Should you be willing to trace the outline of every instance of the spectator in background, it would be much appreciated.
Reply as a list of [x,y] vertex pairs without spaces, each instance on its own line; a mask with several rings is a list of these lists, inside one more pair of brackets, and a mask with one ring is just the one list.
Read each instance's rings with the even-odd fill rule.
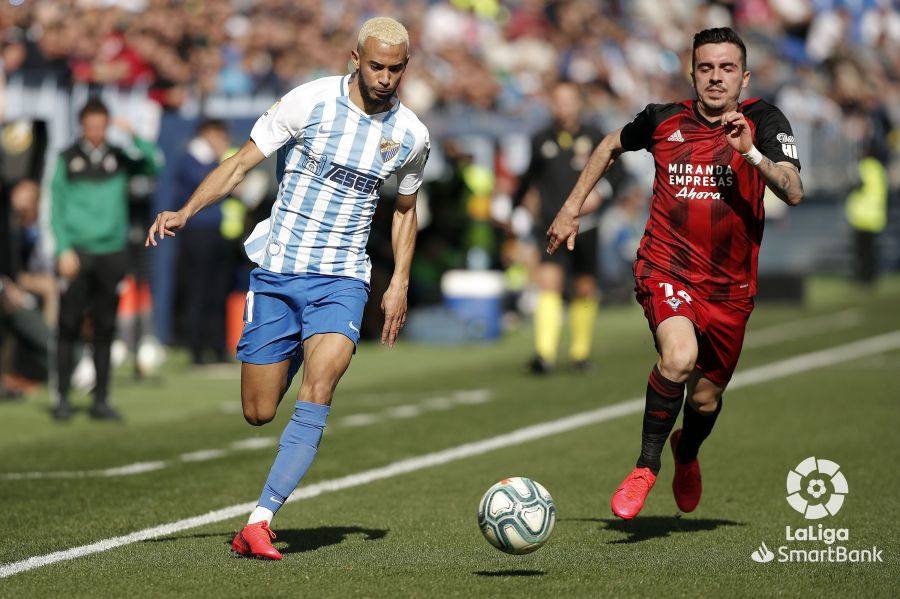
[[[199,213],[192,219],[192,226],[184,231],[180,243],[181,262],[187,274],[185,296],[187,302],[188,338],[194,364],[226,361],[225,324],[225,305],[232,278],[234,243],[223,235],[223,202]],[[207,120],[200,124],[195,136],[188,144],[185,155],[178,163],[171,206],[182,206],[200,183],[224,158],[230,147],[229,133],[224,122],[219,120]]]
[[52,413],[57,420],[68,420],[72,414],[69,399],[70,381],[74,363],[75,344],[81,339],[85,315],[89,311],[92,328],[93,359],[96,372],[93,405],[89,413],[93,418],[118,420],[122,417],[108,403],[108,387],[110,375],[110,347],[115,331],[118,302],[117,287],[125,273],[128,224],[128,178],[136,174],[155,175],[161,168],[157,146],[135,135],[127,123],[118,120],[116,126],[132,135],[135,152],[128,152],[108,144],[106,138],[110,117],[107,107],[98,99],[90,99],[78,114],[83,136],[59,155],[52,183],[52,209],[51,224],[56,243],[57,269],[63,280],[60,304],[57,365],[58,369],[58,402]]
[[[606,187],[594,189],[585,205],[577,241],[573,252],[559,252],[553,255],[541,252],[541,262],[536,274],[539,293],[534,320],[535,356],[530,365],[531,372],[542,375],[555,367],[564,314],[563,295],[568,277],[572,283],[572,299],[569,310],[571,341],[569,353],[573,367],[581,371],[588,368],[598,303],[597,259],[598,253],[597,218],[593,213],[605,197],[613,194],[609,181],[620,179],[621,169],[614,166],[603,182]],[[572,83],[558,83],[551,92],[552,123],[532,137],[530,163],[520,180],[513,202],[518,206],[532,188],[537,191],[532,212],[535,218],[535,237],[542,241],[554,217],[578,179],[594,148],[604,137],[598,129],[582,123],[582,100],[578,87]]]
[[14,381],[10,386],[19,389],[26,389],[31,381],[46,381],[48,373],[49,333],[48,323],[55,321],[57,301],[55,281],[41,256],[39,230],[37,225],[39,188],[36,182],[27,179],[18,183],[10,194],[12,213],[9,239],[12,243],[11,268],[9,276],[0,276],[0,346],[8,330],[16,349],[11,354],[10,364],[13,377],[7,377],[7,383]]
[[48,136],[46,122],[24,119],[4,122],[0,130],[0,273],[13,277],[20,269],[16,267],[17,253],[12,227],[12,193],[23,182],[27,181],[31,183],[19,189],[20,198],[25,198],[43,175]]
[[56,324],[58,316],[58,291],[53,273],[52,257],[45,250],[46,245],[41,238],[42,230],[38,222],[39,210],[40,187],[36,181],[28,179],[17,184],[12,191],[10,198],[12,213],[12,225],[10,238],[13,244],[12,269],[12,277],[24,290],[37,298],[40,304],[45,322],[51,326]]
[[878,237],[887,225],[887,203],[889,191],[887,172],[883,163],[871,150],[858,164],[860,185],[850,193],[846,203],[846,215],[853,232],[853,239],[855,263],[855,278],[861,285],[872,286],[877,279],[879,257],[877,246]]
[[647,203],[645,190],[639,184],[631,184],[619,196],[616,202],[601,217],[600,227],[601,265],[603,287],[608,297],[612,296],[622,301],[629,299],[633,289],[634,283],[632,268],[647,219],[646,210]]
[[[3,122],[0,128],[0,275],[3,289],[0,293],[0,346],[6,340],[12,340],[17,351],[11,353],[12,358],[6,366],[8,371],[0,387],[0,395],[14,395],[30,386],[22,380],[46,380],[47,372],[48,323],[54,322],[56,311],[53,280],[39,274],[40,266],[36,257],[40,255],[37,223],[39,188],[38,184],[44,167],[44,156],[47,145],[47,128],[45,122],[25,119]],[[7,57],[7,46],[3,52],[4,67]]]

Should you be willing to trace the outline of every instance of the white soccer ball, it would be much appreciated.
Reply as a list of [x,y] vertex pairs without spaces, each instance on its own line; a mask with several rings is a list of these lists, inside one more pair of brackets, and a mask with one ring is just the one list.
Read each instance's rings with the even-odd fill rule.
[[556,520],[556,507],[550,494],[541,484],[524,477],[513,477],[502,480],[494,485],[484,494],[478,509],[478,525],[486,540],[492,545],[503,552],[513,554],[525,554],[537,550],[548,540],[554,528]]
[[139,344],[136,354],[136,360],[137,366],[141,374],[145,376],[153,376],[157,374],[164,363],[166,359],[166,350],[156,338],[148,335],[142,338]]

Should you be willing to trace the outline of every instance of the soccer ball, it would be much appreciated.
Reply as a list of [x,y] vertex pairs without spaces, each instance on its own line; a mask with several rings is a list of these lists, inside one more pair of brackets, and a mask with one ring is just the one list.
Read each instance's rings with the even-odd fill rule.
[[478,525],[486,540],[497,549],[510,554],[527,554],[540,548],[548,539],[553,531],[556,519],[556,508],[552,497],[542,485],[525,477],[513,477],[502,480],[491,487],[482,497],[478,511]]
[[166,361],[166,351],[162,344],[154,337],[149,335],[142,338],[139,344],[136,354],[136,364],[142,376],[155,376]]

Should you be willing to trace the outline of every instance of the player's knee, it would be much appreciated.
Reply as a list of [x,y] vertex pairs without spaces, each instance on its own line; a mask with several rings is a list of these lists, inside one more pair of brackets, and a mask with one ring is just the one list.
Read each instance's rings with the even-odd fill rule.
[[574,282],[573,289],[574,296],[579,299],[595,299],[598,295],[597,285],[593,277],[580,277]]
[[702,414],[713,414],[717,409],[722,397],[721,391],[716,388],[702,388],[699,384],[687,400],[694,410]]
[[275,407],[277,404],[277,398],[266,398],[258,394],[255,394],[249,397],[245,394],[242,399],[243,409],[243,414],[247,422],[254,426],[261,426],[271,421],[275,415]]
[[328,381],[311,379],[304,382],[301,388],[300,396],[303,401],[324,405],[330,404],[333,396],[334,385]]
[[245,407],[243,412],[246,421],[253,426],[261,426],[271,421],[274,417],[274,410],[271,413],[253,408],[247,408]]
[[660,362],[660,368],[664,376],[672,380],[680,382],[686,379],[691,373],[695,367],[697,355],[697,351],[696,347],[689,343],[676,343],[663,352]]
[[693,409],[701,414],[711,414],[715,412],[721,397],[714,393],[697,393],[695,392],[688,401]]

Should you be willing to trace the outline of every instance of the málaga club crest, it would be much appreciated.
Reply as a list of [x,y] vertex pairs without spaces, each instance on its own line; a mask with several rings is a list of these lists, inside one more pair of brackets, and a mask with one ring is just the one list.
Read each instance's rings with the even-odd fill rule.
[[380,144],[380,151],[383,162],[388,162],[396,156],[400,148],[400,143],[382,136]]

